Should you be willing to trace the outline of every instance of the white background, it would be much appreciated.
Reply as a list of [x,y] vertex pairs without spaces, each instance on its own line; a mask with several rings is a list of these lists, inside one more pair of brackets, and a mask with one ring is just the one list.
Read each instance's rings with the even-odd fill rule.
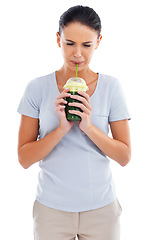
[[94,71],[115,76],[120,79],[124,91],[128,106],[132,119],[130,123],[132,147],[132,158],[130,163],[126,167],[122,167],[112,160],[111,161],[113,175],[116,187],[117,196],[122,206],[123,210],[121,221],[122,232],[121,236],[121,240],[141,239],[148,239],[147,225],[148,201],[147,187],[148,179],[148,174],[147,137],[148,133],[147,126],[147,108],[148,98],[147,83],[148,77],[146,68],[148,52],[147,43],[148,41],[147,28],[148,19],[147,14],[147,5],[146,1],[128,0],[98,0],[78,1],[70,0],[61,1],[53,0],[51,5],[49,0],[12,0],[14,1],[6,0],[0,4],[0,28],[1,35],[0,42],[0,91],[1,115],[0,119],[1,133],[1,140],[0,149],[1,157],[0,180],[0,208],[1,228],[0,237],[1,235],[3,240],[14,239],[28,240],[33,238],[32,210],[36,189],[39,168],[37,164],[31,166],[28,170],[24,170],[19,164],[17,158],[17,141],[20,118],[20,115],[16,112],[20,100],[27,84],[31,80],[36,77],[45,75],[60,68],[63,62],[61,52],[56,43],[56,33],[58,30],[58,23],[60,15],[71,6],[79,4],[86,5],[93,7],[100,16],[102,23],[102,33],[103,37],[99,48],[95,53],[90,66]]

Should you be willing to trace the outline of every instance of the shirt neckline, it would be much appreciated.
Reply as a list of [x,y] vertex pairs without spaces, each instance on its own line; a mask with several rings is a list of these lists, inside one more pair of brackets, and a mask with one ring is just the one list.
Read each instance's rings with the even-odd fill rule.
[[[93,93],[90,97],[91,100],[94,96],[97,90],[99,83],[100,78],[100,74],[98,72],[98,78],[96,87]],[[58,88],[56,78],[56,71],[54,71],[54,79],[57,91],[59,95],[61,94]]]

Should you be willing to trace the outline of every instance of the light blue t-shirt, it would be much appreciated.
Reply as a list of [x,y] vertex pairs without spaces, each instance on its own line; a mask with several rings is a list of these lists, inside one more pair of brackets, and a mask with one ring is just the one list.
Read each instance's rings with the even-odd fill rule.
[[[38,182],[36,200],[48,207],[70,212],[81,212],[96,209],[107,205],[111,203],[115,200],[116,196],[115,190],[110,167],[110,161],[105,155],[81,129],[76,121],[70,130],[46,157],[39,162],[40,170],[38,178]],[[60,123],[58,115],[55,110],[55,104],[56,98],[60,93],[57,85],[55,71],[49,75],[37,78],[29,82],[27,86],[18,108],[19,113],[30,117],[39,119],[39,134],[38,138],[41,139],[58,127]],[[96,89],[90,99],[92,109],[91,116],[91,123],[93,124],[107,135],[109,131],[109,122],[126,119],[130,119],[126,104],[120,84],[117,79],[107,75],[99,74]]]

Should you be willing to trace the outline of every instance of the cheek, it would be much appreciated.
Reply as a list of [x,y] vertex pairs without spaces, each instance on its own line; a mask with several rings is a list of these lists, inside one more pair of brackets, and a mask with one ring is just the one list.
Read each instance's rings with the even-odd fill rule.
[[94,51],[94,49],[91,49],[91,51],[90,49],[88,53],[88,50],[85,54],[85,58],[86,56],[87,61],[90,61],[93,55]]
[[65,46],[61,48],[63,57],[66,58],[70,58],[68,57],[72,54],[71,53],[70,49],[69,49]]

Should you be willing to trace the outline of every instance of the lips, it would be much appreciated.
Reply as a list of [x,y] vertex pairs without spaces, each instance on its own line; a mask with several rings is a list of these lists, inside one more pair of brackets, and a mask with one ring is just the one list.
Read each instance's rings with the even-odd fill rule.
[[74,65],[78,64],[79,67],[81,65],[85,62],[83,61],[79,62],[73,61],[70,62]]

